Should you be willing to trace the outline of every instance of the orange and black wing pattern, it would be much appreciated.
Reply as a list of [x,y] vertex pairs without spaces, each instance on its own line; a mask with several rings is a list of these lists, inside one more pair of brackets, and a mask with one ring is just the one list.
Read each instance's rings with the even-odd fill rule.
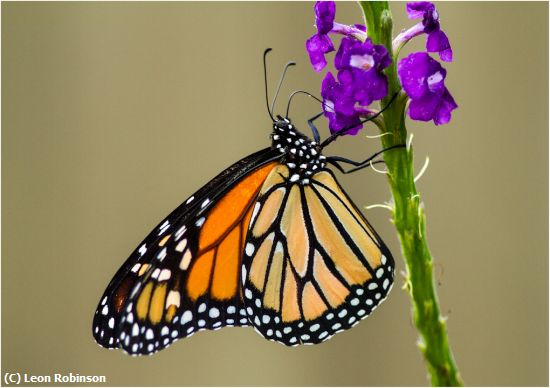
[[254,209],[247,236],[242,269],[244,301],[249,319],[259,333],[267,339],[291,346],[324,342],[336,333],[348,329],[370,314],[387,295],[393,282],[394,264],[391,254],[379,237],[337,182],[331,171],[323,169],[313,175],[307,185],[293,182],[286,165],[279,165],[272,170],[264,183]]
[[115,275],[101,299],[95,314],[93,325],[94,338],[102,347],[121,348],[133,355],[153,353],[168,346],[177,339],[187,337],[200,330],[217,329],[226,326],[247,326],[248,321],[242,298],[240,268],[248,225],[256,199],[265,180],[277,163],[278,154],[269,149],[264,149],[236,163],[216,177],[176,209],[149,234]]

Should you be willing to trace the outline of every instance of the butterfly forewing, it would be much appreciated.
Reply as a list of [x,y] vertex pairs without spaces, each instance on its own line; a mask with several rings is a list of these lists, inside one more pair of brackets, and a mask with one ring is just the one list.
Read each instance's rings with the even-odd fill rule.
[[271,162],[274,153],[267,148],[238,162],[220,174],[171,213],[140,245],[114,277],[100,301],[94,320],[94,336],[99,344],[105,347],[120,347],[132,354],[147,354],[160,350],[179,338],[186,337],[199,330],[214,329],[224,326],[241,326],[247,324],[240,288],[240,277],[241,255],[253,205],[265,178],[276,162]]
[[257,201],[247,236],[247,244],[243,261],[244,300],[250,321],[264,337],[287,345],[312,344],[322,342],[336,333],[352,326],[370,314],[389,292],[393,279],[394,264],[390,253],[376,233],[344,192],[330,171],[324,170],[313,175],[310,184],[304,185],[290,182],[288,169],[282,165],[273,170],[264,183]]

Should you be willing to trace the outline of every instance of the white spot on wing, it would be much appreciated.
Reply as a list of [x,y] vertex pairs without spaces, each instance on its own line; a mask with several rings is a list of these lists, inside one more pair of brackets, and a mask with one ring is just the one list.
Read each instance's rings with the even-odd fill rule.
[[171,271],[168,269],[163,269],[160,273],[159,278],[158,276],[158,281],[164,281],[170,279],[171,275]]
[[170,227],[169,221],[167,220],[160,226],[158,235],[160,236],[161,235]]
[[165,246],[157,256],[157,259],[161,261],[165,258],[167,254],[167,250]]
[[317,331],[320,327],[320,325],[319,324],[315,324],[310,327],[310,331],[313,332]]
[[181,306],[180,305],[180,294],[178,291],[172,290],[171,290],[168,295],[167,299],[166,300],[166,307],[171,306],[169,305],[174,305],[177,307]]
[[252,216],[250,221],[250,225],[252,225],[259,211],[260,207],[261,206],[259,202],[257,202],[254,207]]
[[182,239],[177,245],[175,249],[176,251],[181,252],[186,248],[187,244],[187,239]]
[[198,307],[198,312],[201,313],[205,312],[206,310],[206,305],[207,304],[203,303]]
[[180,262],[179,267],[180,269],[185,270],[187,269],[190,263],[192,256],[191,252],[188,248],[183,255],[183,256]]
[[252,256],[255,250],[255,248],[253,244],[249,242],[246,244],[245,251],[246,255],[248,256]]
[[193,316],[192,315],[191,311],[187,310],[182,315],[181,320],[181,324],[183,325],[191,321]]
[[147,250],[145,244],[144,244],[139,248],[138,252],[139,251],[140,256],[143,256],[146,252]]

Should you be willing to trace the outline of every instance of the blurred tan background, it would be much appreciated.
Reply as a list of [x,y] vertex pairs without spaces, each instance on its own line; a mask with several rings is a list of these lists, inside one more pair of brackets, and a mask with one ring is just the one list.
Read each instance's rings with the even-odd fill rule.
[[[157,222],[189,195],[231,163],[267,145],[270,125],[264,102],[261,55],[266,46],[275,48],[268,63],[272,91],[284,63],[292,58],[300,64],[290,71],[282,94],[280,111],[292,89],[305,89],[319,94],[321,78],[310,68],[303,42],[314,33],[312,3],[2,3],[2,372],[106,374],[108,385],[423,385],[428,382],[411,321],[409,296],[400,289],[401,277],[386,303],[369,320],[321,345],[291,349],[264,340],[248,327],[201,333],[151,357],[134,358],[98,347],[92,339],[91,324],[95,307],[108,281],[133,249]],[[460,106],[449,125],[440,126],[409,121],[419,170],[428,154],[432,162],[418,184],[425,203],[430,246],[436,259],[437,287],[457,362],[469,385],[548,385],[548,3],[437,3],[443,28],[452,41],[456,61],[447,65],[447,84]],[[360,207],[389,200],[386,178],[368,169],[339,179]],[[395,254],[398,274],[405,269],[396,236],[385,209],[373,209],[365,212]],[[359,137],[340,140],[328,153],[355,158],[367,156],[380,149],[379,141]],[[296,98],[291,116],[306,131],[305,119],[319,111],[319,105],[305,98]],[[337,20],[346,23],[362,22],[356,3],[337,3]],[[396,31],[414,24],[405,17],[405,3],[392,3]],[[407,50],[424,48],[424,36]]]

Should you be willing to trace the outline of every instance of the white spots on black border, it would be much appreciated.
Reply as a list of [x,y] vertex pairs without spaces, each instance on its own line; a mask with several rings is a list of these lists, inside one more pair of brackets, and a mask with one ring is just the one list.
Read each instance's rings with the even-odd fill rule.
[[383,282],[382,286],[385,291],[388,288],[390,281],[387,277]]
[[209,317],[212,318],[216,318],[220,316],[220,311],[215,307],[211,307],[209,311]]
[[170,279],[171,275],[171,271],[168,269],[163,269],[160,273],[158,277],[158,280],[159,282],[164,281]]
[[196,226],[200,228],[204,223],[205,221],[205,217],[202,217],[198,219],[195,223]]
[[145,244],[143,244],[138,250],[138,251],[140,255],[141,256],[142,256],[146,253],[147,249]]
[[191,311],[187,310],[182,314],[180,323],[183,325],[187,324],[187,323],[192,321],[193,317],[193,315]]
[[170,224],[168,220],[167,220],[160,226],[158,235],[160,236],[161,235],[170,227]]
[[183,252],[187,245],[187,239],[183,239],[176,245],[175,250],[179,252]]
[[248,256],[252,256],[254,254],[255,248],[253,244],[249,242],[246,244],[245,251],[246,255]]
[[165,246],[158,254],[157,257],[158,260],[161,261],[167,256],[167,250]]

